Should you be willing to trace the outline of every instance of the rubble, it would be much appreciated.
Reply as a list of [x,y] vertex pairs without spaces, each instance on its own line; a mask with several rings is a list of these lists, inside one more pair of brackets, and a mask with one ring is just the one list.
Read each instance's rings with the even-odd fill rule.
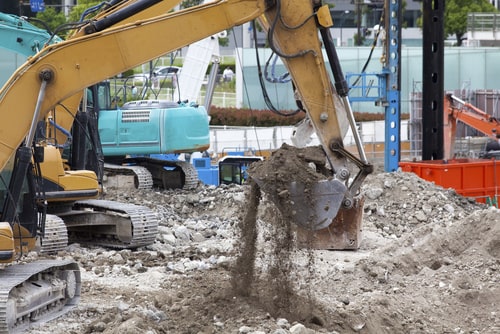
[[269,267],[267,252],[273,235],[268,234],[270,205],[259,208],[258,220],[259,236],[259,250],[255,262],[257,278],[252,285],[253,293],[247,297],[235,294],[231,287],[231,270],[239,243],[238,226],[248,205],[246,194],[248,187],[235,185],[215,187],[200,185],[195,191],[175,190],[133,190],[125,192],[107,188],[106,198],[149,206],[161,216],[160,232],[154,245],[134,250],[113,250],[70,245],[64,255],[70,254],[81,264],[83,284],[81,302],[73,311],[53,321],[33,328],[27,332],[32,334],[81,333],[269,333],[273,334],[308,333],[500,333],[500,211],[460,196],[451,189],[444,189],[407,172],[369,174],[361,189],[366,198],[363,222],[363,240],[358,251],[319,251],[292,250],[293,266],[289,280],[294,283],[294,290],[287,300],[296,307],[292,313],[273,313],[263,292],[270,285],[267,274]]

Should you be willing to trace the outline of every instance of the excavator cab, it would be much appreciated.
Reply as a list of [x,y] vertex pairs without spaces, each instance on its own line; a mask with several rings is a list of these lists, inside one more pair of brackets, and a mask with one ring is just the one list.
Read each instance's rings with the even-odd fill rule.
[[218,163],[219,171],[219,184],[238,184],[240,185],[246,182],[248,178],[248,173],[247,171],[250,165],[255,162],[262,161],[264,157],[252,156],[228,155],[221,158]]
[[490,139],[485,145],[484,151],[480,154],[479,158],[500,160],[500,134],[497,134],[495,139]]

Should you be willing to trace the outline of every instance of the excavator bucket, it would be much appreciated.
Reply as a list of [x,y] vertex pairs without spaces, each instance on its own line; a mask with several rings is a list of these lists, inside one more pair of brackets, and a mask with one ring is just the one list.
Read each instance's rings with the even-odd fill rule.
[[298,247],[307,248],[329,250],[358,250],[361,240],[361,232],[364,198],[356,198],[352,207],[347,209],[341,207],[346,190],[345,184],[333,179],[320,181],[308,186],[299,182],[291,182],[285,191],[271,193],[270,188],[260,180],[256,180],[257,184],[264,190],[286,220],[292,222],[295,226]]
[[286,214],[288,219],[295,224],[306,230],[318,230],[326,228],[337,214],[340,208],[347,189],[345,185],[339,181],[334,179],[322,180],[310,185],[299,182],[291,182],[288,187],[288,198],[283,201],[281,197],[277,204],[281,211]]
[[360,242],[360,236],[364,199],[360,197],[352,198],[354,204],[348,209],[343,207],[344,200],[349,191],[345,182],[326,176],[330,170],[325,169],[325,158],[322,148],[309,147],[302,149],[295,148],[284,144],[281,149],[277,151],[267,160],[253,163],[248,170],[249,177],[255,182],[270,201],[276,206],[284,220],[295,224],[298,246],[319,249],[358,249]]
[[357,250],[361,242],[361,236],[363,212],[364,198],[362,197],[356,199],[354,206],[348,209],[341,209],[331,223],[325,228],[313,231],[308,230],[296,227],[297,243],[300,248],[310,248],[326,250]]

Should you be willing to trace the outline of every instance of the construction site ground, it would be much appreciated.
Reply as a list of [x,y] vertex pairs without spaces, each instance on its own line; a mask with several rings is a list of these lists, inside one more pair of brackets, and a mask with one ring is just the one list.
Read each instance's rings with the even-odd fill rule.
[[134,250],[116,250],[85,247],[74,243],[57,256],[70,256],[77,260],[82,270],[82,294],[80,304],[67,314],[50,322],[32,327],[27,334],[85,333],[147,334],[160,333],[260,333],[280,334],[347,333],[500,333],[500,211],[494,207],[489,207],[423,180],[410,173],[398,172],[386,173],[377,165],[376,172],[368,176],[362,187],[365,202],[361,247],[356,251],[338,251],[299,249],[294,247],[293,238],[282,238],[283,232],[273,206],[264,195],[255,216],[258,234],[256,252],[250,256],[255,275],[242,286],[234,279],[238,277],[237,258],[243,241],[240,225],[250,205],[249,186],[230,185],[217,187],[200,185],[196,190],[119,190],[109,187],[104,198],[149,206],[160,218],[160,232],[154,245]]

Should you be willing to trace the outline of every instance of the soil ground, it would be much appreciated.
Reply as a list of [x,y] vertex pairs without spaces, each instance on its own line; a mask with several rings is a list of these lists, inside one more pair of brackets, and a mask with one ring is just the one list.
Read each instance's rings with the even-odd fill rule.
[[[365,201],[361,245],[357,251],[338,251],[303,249],[295,247],[293,230],[276,208],[265,191],[251,185],[214,187],[201,185],[194,191],[152,190],[148,191],[107,189],[106,198],[148,206],[157,213],[160,221],[160,232],[154,244],[137,250],[114,250],[72,245],[58,256],[72,256],[81,266],[83,285],[80,304],[67,314],[53,321],[31,328],[27,333],[35,334],[62,333],[151,333],[267,333],[278,334],[295,333],[500,333],[500,211],[425,181],[412,174],[400,172],[388,173],[378,172],[368,176],[361,189]],[[297,173],[297,163],[281,165],[293,168],[284,177]]]

